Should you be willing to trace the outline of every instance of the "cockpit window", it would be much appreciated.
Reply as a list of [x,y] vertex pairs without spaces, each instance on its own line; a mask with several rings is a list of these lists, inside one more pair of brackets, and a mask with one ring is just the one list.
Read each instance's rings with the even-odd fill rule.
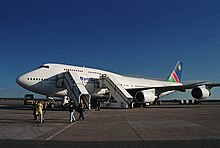
[[45,65],[43,65],[38,68],[48,68],[49,70],[49,66]]

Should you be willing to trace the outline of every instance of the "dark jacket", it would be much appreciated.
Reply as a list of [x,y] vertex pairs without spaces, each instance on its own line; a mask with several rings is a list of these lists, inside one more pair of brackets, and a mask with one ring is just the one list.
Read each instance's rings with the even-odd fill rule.
[[72,111],[76,109],[76,105],[73,103],[72,102],[69,106],[69,112],[74,112]]

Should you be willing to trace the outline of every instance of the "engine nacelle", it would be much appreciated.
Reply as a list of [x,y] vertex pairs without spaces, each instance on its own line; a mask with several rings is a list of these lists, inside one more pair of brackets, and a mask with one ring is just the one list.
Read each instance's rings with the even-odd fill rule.
[[154,91],[144,90],[145,91],[140,91],[136,93],[135,98],[134,98],[137,103],[146,103],[153,102],[154,101],[156,97],[155,94],[155,89]]
[[209,90],[205,88],[204,88],[199,87],[192,89],[191,93],[192,97],[196,98],[197,99],[203,99],[207,98],[211,95],[210,90]]

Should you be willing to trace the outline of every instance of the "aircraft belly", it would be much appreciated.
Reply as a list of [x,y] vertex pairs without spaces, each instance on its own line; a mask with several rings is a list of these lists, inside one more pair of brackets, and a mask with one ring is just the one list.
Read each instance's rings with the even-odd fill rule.
[[51,83],[53,82],[48,83],[40,82],[42,83],[38,83],[38,85],[33,86],[31,90],[32,91],[33,91],[40,94],[44,95],[53,96],[65,96],[67,93],[66,89],[61,88],[57,88],[56,83]]

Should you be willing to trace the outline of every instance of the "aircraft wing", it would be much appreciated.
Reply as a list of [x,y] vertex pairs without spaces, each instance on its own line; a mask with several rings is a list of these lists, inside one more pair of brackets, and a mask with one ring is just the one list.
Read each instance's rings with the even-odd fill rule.
[[125,89],[133,96],[139,91],[153,89],[155,89],[156,93],[156,95],[159,95],[164,92],[171,91],[179,91],[184,92],[188,89],[192,89],[199,86],[205,85],[209,88],[220,86],[220,83],[209,84],[205,84],[206,81],[202,81],[193,83],[185,84],[174,86],[164,86],[148,87],[139,88],[129,89]]
[[202,85],[206,85],[206,87],[210,89],[214,87],[219,87],[220,85],[220,83],[206,83]]

